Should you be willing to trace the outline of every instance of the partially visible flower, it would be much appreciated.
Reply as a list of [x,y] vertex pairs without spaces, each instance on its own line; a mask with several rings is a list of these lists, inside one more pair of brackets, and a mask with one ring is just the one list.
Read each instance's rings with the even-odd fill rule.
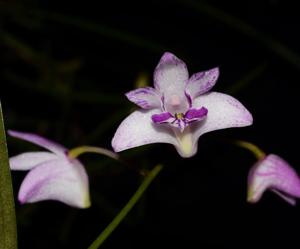
[[296,198],[300,198],[300,179],[296,172],[285,160],[278,156],[273,154],[270,154],[257,162],[251,169],[248,176],[248,196],[247,198],[248,202],[255,203],[259,201],[266,190],[270,190],[278,195],[290,204],[295,205],[296,203]]
[[21,203],[31,203],[46,200],[56,200],[78,208],[86,208],[90,206],[89,182],[88,177],[84,168],[80,161],[77,159],[70,157],[67,149],[56,143],[35,134],[12,131],[8,131],[8,134],[14,137],[31,142],[44,148],[50,151],[36,152],[27,152],[10,158],[10,168],[13,170],[30,170],[23,181],[18,194],[18,198]]
[[197,151],[197,146],[198,138],[205,133],[216,130],[233,127],[240,127],[247,126],[252,124],[252,116],[244,106],[236,99],[228,95],[216,92],[210,92],[211,88],[215,85],[219,75],[219,68],[214,68],[210,70],[194,74],[189,78],[186,64],[174,55],[170,53],[166,52],[162,57],[154,73],[154,88],[150,87],[141,88],[131,91],[126,94],[127,98],[142,108],[128,116],[119,126],[112,141],[112,146],[116,152],[147,144],[156,143],[169,143],[175,146],[179,154],[183,157],[192,157]]

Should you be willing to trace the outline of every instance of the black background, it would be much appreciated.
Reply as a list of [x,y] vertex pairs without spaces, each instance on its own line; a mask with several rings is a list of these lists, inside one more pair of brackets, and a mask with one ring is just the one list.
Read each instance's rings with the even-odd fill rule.
[[[135,88],[138,76],[142,74],[148,77],[148,82],[152,85],[152,73],[162,54],[166,51],[172,52],[187,63],[190,74],[219,66],[221,74],[214,90],[230,94],[237,98],[250,110],[254,117],[254,123],[251,127],[218,131],[207,134],[200,138],[198,154],[191,159],[182,159],[171,145],[159,144],[145,146],[120,153],[128,161],[129,167],[100,156],[88,155],[81,156],[90,177],[92,207],[86,210],[77,210],[59,203],[50,201],[23,205],[16,204],[20,248],[87,248],[113,218],[138,187],[142,179],[139,172],[144,169],[151,169],[156,163],[162,163],[166,166],[136,207],[105,243],[102,248],[171,248],[178,246],[185,248],[255,248],[277,246],[297,248],[299,232],[300,210],[298,206],[293,207],[271,193],[266,193],[259,203],[253,205],[246,203],[247,173],[255,159],[251,153],[230,143],[231,139],[241,139],[255,143],[268,153],[275,153],[286,159],[299,172],[299,126],[298,115],[300,54],[299,23],[299,12],[295,1],[202,1],[192,0],[156,1],[23,1],[0,1],[0,66],[0,94],[7,128],[38,133],[72,148],[84,144],[88,144],[110,148],[110,141],[119,123],[136,107],[125,98],[124,93]],[[37,148],[27,143],[9,138],[9,151],[12,155]],[[13,178],[15,195],[24,176],[25,172],[13,172]]]

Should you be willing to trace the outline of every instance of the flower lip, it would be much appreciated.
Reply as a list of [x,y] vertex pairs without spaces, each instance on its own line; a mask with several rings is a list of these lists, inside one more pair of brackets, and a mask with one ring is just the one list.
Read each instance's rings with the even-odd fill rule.
[[173,116],[172,114],[168,112],[157,114],[152,115],[152,118],[151,116],[153,122],[159,124],[166,123],[171,125],[175,127],[175,128],[179,128],[181,132],[191,123],[195,121],[200,121],[204,119],[207,115],[208,111],[205,107],[203,107],[199,109],[189,109],[185,114],[183,113],[175,113]]
[[171,119],[173,122],[173,115],[171,113],[167,112],[163,113],[157,114],[153,114],[151,117],[153,122],[156,123],[164,123],[169,121],[167,120]]

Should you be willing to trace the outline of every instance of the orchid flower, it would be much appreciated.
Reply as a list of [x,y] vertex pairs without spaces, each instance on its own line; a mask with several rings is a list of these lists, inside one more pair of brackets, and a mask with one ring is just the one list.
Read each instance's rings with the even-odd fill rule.
[[255,203],[259,201],[266,190],[270,190],[278,195],[286,201],[292,205],[296,205],[296,198],[300,198],[300,179],[296,172],[285,160],[278,156],[273,154],[270,154],[257,162],[251,169],[248,176],[248,202]]
[[12,131],[8,131],[8,134],[14,137],[31,142],[48,150],[49,151],[37,152],[27,152],[10,158],[10,168],[13,170],[29,170],[29,171],[22,183],[18,194],[18,198],[21,203],[31,203],[46,200],[56,200],[78,208],[86,208],[90,206],[89,181],[85,170],[81,162],[77,159],[70,155],[69,151],[64,147],[47,139],[34,134]]
[[188,70],[185,63],[174,55],[166,51],[162,57],[154,72],[154,88],[150,87],[141,88],[128,92],[126,95],[128,99],[142,108],[132,113],[121,123],[116,132],[112,141],[112,146],[116,152],[147,144],[156,143],[166,143],[173,144],[182,157],[192,157],[197,151],[197,143],[200,136],[211,131],[233,127],[241,127],[251,125],[253,121],[252,116],[249,112],[239,101],[232,97],[222,93],[210,91],[217,81],[219,74],[219,68],[214,68],[210,70],[194,74],[189,78]]

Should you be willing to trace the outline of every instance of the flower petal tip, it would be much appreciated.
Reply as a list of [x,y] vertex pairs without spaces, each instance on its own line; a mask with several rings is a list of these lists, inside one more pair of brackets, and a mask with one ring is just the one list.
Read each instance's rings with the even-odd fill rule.
[[13,137],[17,136],[19,133],[20,135],[20,133],[14,130],[7,130],[7,134],[8,134]]
[[184,67],[186,70],[186,64],[180,59],[175,55],[173,53],[169,52],[165,52],[161,58],[158,65],[157,64],[157,68],[158,68],[162,66],[171,65],[178,65]]
[[211,80],[211,85],[214,86],[220,75],[220,71],[219,67],[214,67],[216,68],[213,68],[205,72],[207,76],[207,78],[210,82]]
[[246,108],[245,119],[245,126],[249,126],[253,124],[253,116]]
[[22,186],[19,190],[18,196],[18,200],[21,205],[23,205],[27,203],[32,203],[32,201],[30,201],[29,193],[22,190]]
[[211,72],[212,70],[212,73],[216,74],[218,78],[219,74],[220,76],[220,71],[219,67],[215,67],[210,70]]
[[189,149],[182,149],[181,147],[181,150],[177,150],[177,151],[182,158],[190,158],[194,156],[195,156],[195,155],[197,151],[193,151]]
[[115,134],[111,142],[111,146],[114,152],[116,152],[116,153],[121,151],[119,148],[117,140],[118,140],[118,136],[119,135]]
[[177,59],[177,57],[172,53],[167,51],[167,52],[164,53],[161,58],[161,62],[166,62],[171,61],[175,59]]
[[254,198],[254,193],[252,188],[249,188],[248,192],[247,193],[247,202],[251,204],[255,204],[258,200]]
[[236,127],[242,127],[251,126],[253,123],[253,116],[248,109],[244,106],[237,100],[235,98],[236,104],[237,102],[236,111],[237,111],[236,114],[235,119],[236,117]]
[[26,203],[26,199],[22,197],[19,195],[18,198],[19,203],[22,205]]

